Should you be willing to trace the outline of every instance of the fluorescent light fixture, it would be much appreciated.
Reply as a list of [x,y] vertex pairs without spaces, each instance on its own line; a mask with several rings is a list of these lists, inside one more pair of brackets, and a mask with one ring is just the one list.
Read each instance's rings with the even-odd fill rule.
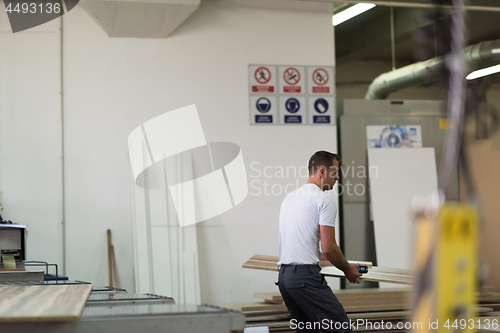
[[483,69],[477,70],[469,74],[466,78],[467,80],[471,80],[489,75],[500,72],[500,65],[494,65],[496,66],[488,67]]
[[375,4],[369,3],[359,3],[349,8],[334,15],[333,15],[332,19],[332,23],[335,27],[336,26],[372,8],[376,6]]

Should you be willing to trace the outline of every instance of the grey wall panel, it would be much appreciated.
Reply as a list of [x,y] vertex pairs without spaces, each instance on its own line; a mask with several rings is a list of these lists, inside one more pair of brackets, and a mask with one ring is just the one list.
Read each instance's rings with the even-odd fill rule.
[[[337,108],[338,140],[342,171],[340,182],[341,187],[340,212],[342,233],[341,238],[342,249],[347,258],[353,260],[368,260],[376,264],[375,243],[374,239],[373,224],[370,217],[369,172],[367,157],[367,148],[366,127],[372,125],[420,125],[422,129],[422,147],[434,147],[436,155],[437,167],[438,169],[446,130],[440,129],[440,119],[446,118],[442,101],[401,101],[379,100],[345,100],[339,102]],[[458,167],[454,169],[450,186],[446,191],[446,200],[459,201]],[[354,286],[347,283],[348,287]]]
[[[343,247],[343,253],[348,260],[367,261],[371,261],[373,265],[377,265],[373,224],[370,220],[369,206],[363,202],[348,202],[343,204],[343,232],[344,238]],[[349,283],[345,284],[350,288],[361,287],[377,287],[378,283],[364,281],[358,286]]]
[[[340,116],[340,140],[342,155],[342,179],[341,183],[343,187],[344,202],[362,202],[367,201],[368,178],[359,177],[361,174],[361,168],[365,168],[367,175],[368,171],[366,141],[366,126],[373,125],[420,125],[422,128],[422,147],[435,147],[437,164],[441,159],[442,145],[446,131],[439,128],[439,120],[443,117],[435,116],[394,116],[374,115],[372,116]],[[456,167],[453,176],[453,180],[446,192],[446,197],[450,200],[458,201],[458,175]]]

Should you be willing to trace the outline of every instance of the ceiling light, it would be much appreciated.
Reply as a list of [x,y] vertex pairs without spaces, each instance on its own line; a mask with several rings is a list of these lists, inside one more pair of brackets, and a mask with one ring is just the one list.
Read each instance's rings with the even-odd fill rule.
[[475,71],[469,74],[466,78],[467,80],[471,80],[482,77],[499,72],[500,72],[500,65],[496,65],[494,66],[478,70]]
[[376,6],[375,4],[367,3],[359,3],[349,8],[334,15],[333,15],[332,19],[332,23],[335,27],[336,26],[372,8]]

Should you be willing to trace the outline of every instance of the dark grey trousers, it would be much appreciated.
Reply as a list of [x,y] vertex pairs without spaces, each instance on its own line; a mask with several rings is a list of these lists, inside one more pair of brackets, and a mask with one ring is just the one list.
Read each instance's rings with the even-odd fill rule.
[[291,327],[296,328],[296,332],[341,332],[343,333],[352,332],[349,326],[349,321],[344,309],[328,285],[324,276],[320,274],[320,267],[316,265],[282,265],[280,269],[277,284],[281,294],[291,316]]

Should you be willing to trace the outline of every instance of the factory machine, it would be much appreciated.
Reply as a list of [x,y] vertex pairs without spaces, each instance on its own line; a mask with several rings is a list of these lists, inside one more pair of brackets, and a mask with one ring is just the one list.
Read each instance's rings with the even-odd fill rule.
[[[367,150],[367,126],[375,125],[396,126],[421,126],[422,147],[434,147],[436,156],[436,162],[440,161],[446,130],[445,108],[442,101],[436,101],[414,100],[410,101],[396,100],[343,100],[338,102],[337,109],[338,150],[342,159],[341,163],[344,168],[348,166],[355,167],[362,166],[368,169]],[[377,263],[373,222],[371,215],[369,191],[360,192],[350,191],[344,191],[339,203],[339,212],[341,231],[341,246],[345,257]],[[344,186],[349,185],[351,189],[360,183],[366,190],[370,187],[368,178],[359,178],[351,172],[341,174],[340,184]],[[451,183],[445,194],[448,201],[459,201],[459,193],[458,168],[456,166],[451,177]],[[390,145],[399,145],[403,140],[398,132],[394,131],[386,142]],[[347,284],[342,280],[343,287],[351,288],[362,287],[377,287],[377,282],[363,282],[359,285]]]
[[4,221],[0,215],[0,269],[5,270],[25,269],[26,252],[27,226],[23,224],[16,224],[9,221],[5,220]]

